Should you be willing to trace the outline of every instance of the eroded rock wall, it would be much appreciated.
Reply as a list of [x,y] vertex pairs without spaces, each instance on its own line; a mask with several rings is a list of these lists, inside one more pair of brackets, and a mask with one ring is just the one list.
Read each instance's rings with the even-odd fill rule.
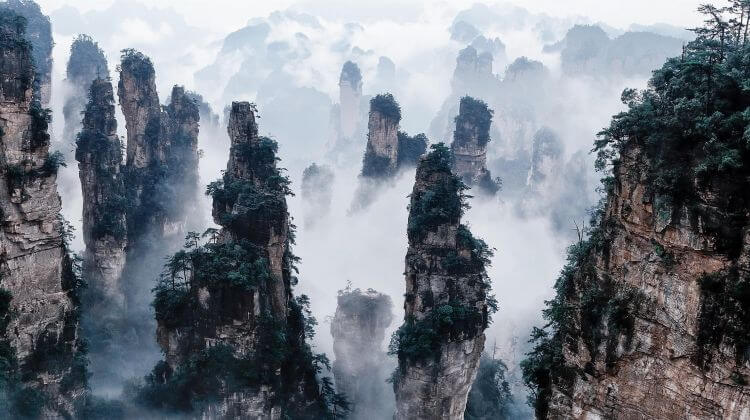
[[[485,342],[484,330],[489,322],[488,295],[489,284],[484,266],[489,252],[485,243],[473,237],[466,227],[460,223],[463,192],[461,181],[451,172],[451,152],[439,143],[420,163],[411,197],[408,232],[409,244],[406,259],[405,323],[394,336],[398,349],[399,366],[395,375],[394,388],[396,395],[396,419],[462,419],[471,385],[475,378],[479,361]],[[428,351],[421,343],[425,342],[430,343]]]
[[0,232],[0,286],[11,294],[12,317],[6,331],[8,340],[19,362],[22,385],[47,396],[37,407],[41,415],[56,418],[73,412],[73,401],[82,395],[85,379],[74,374],[74,364],[79,351],[77,285],[64,241],[60,198],[57,193],[56,172],[59,161],[49,153],[48,113],[33,96],[34,71],[30,44],[23,41],[25,25],[15,13],[0,10],[0,165],[0,214],[2,221]]
[[88,95],[90,99],[85,111],[82,122],[83,128],[78,136],[76,152],[83,196],[83,232],[86,249],[84,256],[83,274],[90,288],[95,291],[100,300],[92,303],[100,307],[95,313],[99,316],[120,316],[125,304],[125,298],[121,283],[121,277],[125,263],[127,240],[126,211],[128,206],[125,194],[121,144],[117,131],[113,90],[110,82],[105,79],[95,79],[91,85]]
[[[747,362],[738,364],[733,347],[725,345],[709,351],[712,361],[704,371],[697,362],[699,326],[703,295],[701,283],[706,274],[719,273],[735,268],[746,279],[750,271],[750,226],[746,209],[726,208],[727,184],[717,184],[699,193],[694,207],[674,209],[675,218],[657,210],[659,198],[648,190],[645,157],[640,147],[633,145],[623,149],[615,169],[615,183],[608,197],[603,218],[605,247],[591,252],[576,272],[565,301],[574,304],[583,304],[587,290],[609,287],[615,307],[598,310],[621,315],[602,319],[588,328],[592,330],[587,337],[570,337],[564,351],[565,368],[560,366],[549,396],[547,418],[723,418],[740,419],[750,417],[750,387],[744,384],[750,373]],[[739,240],[737,256],[728,255],[715,236],[715,223],[721,219]],[[591,344],[591,336],[601,337],[598,343]],[[581,374],[563,375],[571,369]]]

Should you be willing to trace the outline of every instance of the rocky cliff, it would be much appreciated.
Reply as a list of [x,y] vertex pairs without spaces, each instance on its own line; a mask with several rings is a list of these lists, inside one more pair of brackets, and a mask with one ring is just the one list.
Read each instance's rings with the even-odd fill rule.
[[426,150],[428,140],[424,134],[419,134],[413,137],[399,130],[399,125],[401,118],[401,110],[399,105],[391,94],[381,94],[374,97],[370,102],[370,108],[366,151],[363,161],[362,176],[368,178],[387,178],[393,176],[400,167],[414,166]]
[[90,289],[95,290],[98,300],[94,303],[102,309],[94,311],[99,316],[113,316],[123,311],[125,298],[120,282],[125,262],[125,251],[127,243],[126,218],[127,202],[125,195],[124,176],[122,165],[121,141],[117,134],[113,91],[111,83],[105,79],[96,79],[90,84],[88,104],[83,115],[82,128],[76,143],[76,159],[79,163],[79,173],[83,198],[83,232],[86,249],[84,256],[83,274]]
[[387,366],[386,355],[383,346],[385,331],[390,325],[393,318],[391,297],[369,289],[363,292],[359,289],[347,288],[339,292],[335,315],[331,322],[331,333],[333,337],[335,360],[333,364],[333,371],[337,390],[347,396],[352,406],[351,418],[366,419],[382,418],[390,391],[386,382],[387,375],[383,370]]
[[128,212],[128,232],[131,242],[140,240],[143,235],[154,235],[158,238],[166,235],[184,233],[187,216],[183,200],[195,198],[198,188],[197,165],[198,156],[197,141],[199,122],[199,112],[197,104],[181,87],[174,86],[170,104],[163,110],[160,104],[155,82],[155,72],[150,59],[141,53],[133,50],[124,50],[120,67],[120,80],[118,86],[118,97],[125,118],[127,132],[126,185],[133,210]]
[[[95,41],[87,35],[80,35],[74,39],[70,49],[70,55],[66,69],[66,83],[68,90],[63,110],[65,123],[63,135],[63,140],[70,143],[74,142],[77,134],[81,128],[81,116],[86,108],[91,84],[95,79],[106,79],[110,76],[104,53]],[[69,146],[62,149],[69,150]]]
[[468,96],[461,98],[458,115],[455,120],[455,129],[451,146],[454,172],[468,185],[477,185],[483,192],[494,194],[499,190],[499,183],[493,179],[486,167],[487,156],[487,145],[490,140],[490,129],[493,111],[488,108],[486,103]]
[[406,257],[405,321],[392,338],[389,351],[398,355],[399,365],[393,377],[396,400],[396,419],[462,419],[471,385],[474,381],[485,340],[484,331],[489,321],[489,314],[496,305],[494,298],[488,295],[490,283],[484,268],[493,252],[484,242],[473,237],[467,227],[459,222],[466,204],[464,193],[466,188],[459,178],[451,172],[451,153],[441,142],[419,163],[409,209],[408,232],[409,246]]
[[372,178],[393,176],[397,168],[398,156],[398,131],[401,114],[400,107],[391,94],[385,94],[374,97],[370,102],[370,109],[368,127],[367,144],[363,164],[362,175]]
[[49,17],[43,14],[38,4],[31,0],[7,0],[0,4],[0,8],[7,8],[26,19],[26,32],[24,37],[32,45],[32,55],[35,72],[35,79],[33,83],[34,94],[44,109],[49,105],[51,96],[51,80],[53,39],[50,21]]
[[[651,419],[720,418],[742,419],[750,416],[748,295],[750,291],[750,201],[747,196],[750,160],[743,136],[748,121],[742,116],[749,96],[740,87],[750,79],[742,63],[748,57],[741,40],[726,42],[722,49],[703,36],[687,46],[683,57],[671,59],[653,77],[646,92],[627,90],[622,95],[629,110],[615,116],[596,142],[600,169],[612,167],[611,176],[605,179],[606,199],[587,234],[569,249],[568,263],[555,284],[557,294],[544,312],[548,327],[535,330],[532,337],[536,345],[523,365],[525,378],[532,390],[532,400],[540,418],[638,418]],[[689,101],[699,104],[688,113],[682,106]],[[700,76],[706,68],[713,72],[711,77]]]
[[4,388],[11,413],[54,418],[72,414],[74,401],[82,395],[85,383],[85,365],[78,364],[82,359],[78,330],[77,288],[79,283],[73,271],[73,264],[67,253],[65,227],[59,213],[61,205],[56,188],[56,170],[61,163],[59,155],[49,153],[50,136],[47,132],[50,113],[33,97],[34,69],[32,63],[31,46],[24,38],[25,20],[12,12],[0,9],[0,119],[0,214],[2,221],[0,232],[0,284],[3,290],[5,334],[2,339],[10,345],[2,351]]
[[[165,273],[156,289],[154,305],[158,324],[157,337],[167,362],[158,365],[149,379],[148,399],[156,406],[198,411],[209,418],[313,418],[326,412],[325,387],[319,391],[315,374],[321,370],[305,339],[313,335],[306,296],[294,297],[291,288],[296,282],[294,263],[296,259],[291,252],[292,232],[285,197],[291,193],[287,179],[276,166],[277,144],[272,140],[258,135],[254,105],[246,102],[234,102],[231,109],[228,130],[232,145],[228,164],[222,180],[210,184],[208,191],[213,198],[213,215],[221,231],[207,230],[208,243],[200,246],[197,235],[189,235],[184,250],[169,259]],[[216,403],[200,404],[207,399],[214,399]]]

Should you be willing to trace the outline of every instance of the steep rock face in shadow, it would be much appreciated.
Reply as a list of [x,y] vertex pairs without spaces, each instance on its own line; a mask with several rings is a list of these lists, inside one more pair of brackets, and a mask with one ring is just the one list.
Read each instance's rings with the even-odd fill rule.
[[[324,415],[326,411],[315,376],[319,370],[305,338],[312,335],[306,296],[293,297],[292,288],[296,281],[294,264],[296,260],[290,249],[293,235],[285,198],[290,192],[287,180],[276,166],[277,145],[272,139],[258,136],[254,105],[246,102],[233,102],[227,131],[231,140],[230,158],[223,179],[208,186],[213,199],[213,217],[222,230],[206,232],[210,237],[207,244],[200,246],[196,237],[188,239],[187,248],[171,258],[157,288],[154,305],[158,324],[157,338],[167,360],[155,368],[150,380],[153,386],[178,392],[184,387],[198,399],[209,398],[219,402],[204,404],[186,401],[187,406],[210,418],[274,418]],[[206,374],[218,380],[205,387],[194,387],[190,381],[191,374],[200,382]],[[219,359],[228,370],[199,370]]]
[[[88,101],[88,96],[92,82],[97,79],[107,79],[109,75],[108,65],[103,51],[93,39],[86,35],[79,35],[72,43],[66,70],[66,81],[69,91],[63,109],[65,123],[63,135],[63,141],[72,144],[81,128],[81,115],[85,111]],[[69,150],[66,146],[63,150]]]
[[172,91],[170,104],[162,110],[156,88],[154,69],[150,59],[139,52],[125,49],[122,57],[118,90],[119,101],[125,118],[127,133],[126,177],[125,181],[133,210],[128,213],[128,232],[131,242],[138,242],[144,235],[167,236],[184,232],[188,216],[182,200],[192,200],[198,193],[198,160],[197,141],[199,125],[199,107],[183,87],[175,86]]
[[485,340],[484,329],[488,326],[490,309],[497,307],[493,298],[487,295],[490,285],[485,269],[492,252],[483,241],[474,238],[466,226],[459,222],[466,204],[464,194],[465,186],[458,177],[451,172],[451,153],[444,145],[438,144],[419,164],[411,197],[408,227],[409,246],[406,257],[405,321],[392,338],[389,351],[398,355],[399,366],[393,376],[396,399],[396,419],[462,419],[471,385],[474,381]]
[[352,290],[348,288],[339,292],[335,315],[331,322],[331,331],[334,341],[335,360],[333,364],[333,372],[338,391],[346,395],[352,405],[351,417],[357,419],[370,419],[382,417],[384,401],[388,401],[387,396],[390,392],[386,382],[387,375],[383,368],[387,365],[383,342],[386,330],[390,325],[393,319],[391,298],[369,288],[365,293],[358,289]]
[[38,4],[31,0],[8,0],[0,4],[0,8],[7,8],[22,16],[26,19],[26,31],[24,37],[32,45],[32,55],[35,72],[35,78],[33,84],[33,91],[35,97],[40,103],[44,109],[49,105],[51,96],[51,89],[52,51],[54,43],[52,37],[52,31],[49,17],[43,14]]
[[491,194],[496,193],[500,187],[497,181],[493,179],[486,167],[487,155],[487,145],[490,140],[490,127],[492,120],[492,111],[488,109],[487,104],[480,100],[466,96],[461,99],[458,116],[455,121],[456,125],[451,146],[454,172],[468,185],[476,185],[484,192]]
[[[77,364],[82,357],[78,333],[78,318],[77,281],[65,242],[65,227],[60,216],[61,203],[56,188],[56,174],[60,161],[59,155],[49,153],[50,138],[48,133],[49,111],[43,108],[33,94],[34,73],[30,44],[24,40],[25,21],[13,12],[0,9],[0,143],[0,214],[2,221],[0,232],[0,286],[3,290],[3,323],[5,327],[2,339],[9,347],[3,351],[5,384],[3,391],[9,399],[11,414],[55,417],[73,414],[73,402],[83,394],[85,383],[85,365]],[[23,409],[17,404],[30,398],[34,403],[30,405],[24,402]]]
[[100,310],[92,310],[97,316],[118,315],[124,309],[125,299],[120,282],[125,263],[127,240],[126,215],[127,205],[123,177],[121,141],[117,134],[113,89],[111,83],[104,79],[95,79],[91,85],[88,95],[90,99],[85,111],[82,123],[83,127],[76,142],[76,159],[79,163],[79,172],[83,197],[83,233],[86,246],[83,267],[83,275],[88,285],[102,300],[94,303]]

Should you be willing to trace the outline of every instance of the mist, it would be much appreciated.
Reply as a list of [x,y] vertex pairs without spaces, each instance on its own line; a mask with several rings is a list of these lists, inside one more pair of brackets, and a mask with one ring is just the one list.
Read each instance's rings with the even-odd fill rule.
[[[58,149],[72,151],[71,139],[63,139],[62,106],[70,92],[63,81],[72,40],[80,31],[92,36],[105,51],[113,79],[122,48],[137,48],[152,58],[162,103],[175,83],[201,95],[220,118],[218,125],[200,121],[200,191],[224,171],[229,153],[225,109],[235,99],[258,103],[260,133],[276,140],[295,195],[288,198],[289,210],[298,228],[293,252],[300,257],[298,294],[308,294],[317,324],[314,349],[334,357],[329,321],[337,307],[337,292],[349,283],[355,288],[376,290],[392,298],[395,318],[386,334],[388,338],[403,320],[407,209],[415,175],[414,169],[400,171],[391,181],[378,186],[367,205],[350,212],[358,191],[367,133],[359,132],[343,159],[331,160],[332,110],[339,101],[338,76],[345,61],[351,60],[361,68],[363,83],[362,115],[366,118],[368,97],[391,91],[402,108],[401,128],[412,134],[427,132],[431,143],[450,143],[459,97],[468,93],[486,101],[494,112],[487,167],[504,180],[504,187],[494,198],[475,193],[465,220],[473,232],[497,250],[488,271],[500,307],[486,333],[488,350],[495,348],[508,367],[507,376],[518,410],[530,417],[519,369],[531,327],[542,324],[541,309],[565,260],[565,250],[575,236],[575,227],[588,220],[587,210],[599,200],[597,175],[589,151],[597,133],[623,106],[618,99],[624,87],[644,88],[650,72],[611,70],[612,60],[602,59],[591,72],[568,72],[560,51],[544,47],[562,41],[574,24],[598,24],[612,41],[632,29],[671,38],[674,47],[690,37],[682,29],[697,24],[695,14],[673,15],[672,10],[694,10],[692,0],[675,7],[658,4],[650,15],[657,21],[637,21],[644,4],[627,9],[580,0],[564,11],[558,2],[540,1],[474,5],[470,2],[382,2],[351,7],[344,2],[281,1],[276,5],[240,5],[233,2],[166,2],[158,7],[134,0],[68,3],[51,0],[39,2],[52,21],[55,43],[53,54],[52,132]],[[546,126],[557,134],[563,147],[555,177],[577,183],[548,183],[529,203],[525,162],[531,154],[534,133]],[[491,76],[470,88],[457,88],[454,82],[457,55],[481,34],[484,40],[477,50],[494,45]],[[138,323],[153,315],[151,290],[167,253],[178,248],[183,238],[174,238],[134,276],[141,291],[128,297],[139,302]],[[81,232],[82,201],[76,163],[70,159],[58,178],[64,216]],[[146,357],[131,357],[115,366],[124,372],[119,386],[102,393],[114,397],[126,379],[143,377],[159,358],[154,339]],[[302,191],[304,169],[313,163],[329,166],[334,173],[324,190]],[[534,80],[508,78],[510,65],[523,56],[543,64],[543,74]],[[210,197],[204,195],[187,205],[200,209],[201,220],[190,228],[201,231],[213,226]],[[455,22],[466,22],[477,32],[469,41],[451,34]],[[125,137],[124,118],[117,106],[119,134]],[[71,245],[79,252],[84,248],[80,233]],[[318,194],[330,195],[330,206],[320,205]]]

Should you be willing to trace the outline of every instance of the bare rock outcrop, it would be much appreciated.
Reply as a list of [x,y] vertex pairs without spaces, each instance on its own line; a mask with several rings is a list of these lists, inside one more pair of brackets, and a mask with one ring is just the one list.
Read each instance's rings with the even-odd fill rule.
[[50,104],[51,90],[52,51],[54,43],[52,37],[51,23],[49,17],[43,14],[38,4],[31,0],[7,0],[0,4],[0,8],[7,8],[26,19],[26,31],[24,37],[32,46],[32,55],[35,72],[35,78],[33,86],[34,95],[44,109]]
[[[248,418],[314,417],[325,410],[315,376],[313,356],[304,339],[312,334],[307,325],[307,297],[293,297],[295,258],[291,252],[292,233],[285,196],[291,193],[287,180],[276,166],[277,144],[272,140],[258,135],[254,105],[247,102],[233,102],[227,128],[232,144],[224,177],[208,186],[213,199],[213,217],[222,230],[208,232],[209,242],[201,247],[197,242],[198,236],[188,237],[187,249],[170,258],[166,272],[157,288],[154,305],[158,324],[157,338],[167,362],[156,367],[151,382],[167,388],[184,386],[184,382],[170,382],[176,374],[186,375],[195,374],[202,382],[204,374],[218,378],[217,386],[190,390],[190,394],[218,401],[196,407],[205,418]],[[196,360],[221,361],[227,371],[190,372],[206,365]]]
[[486,167],[487,155],[487,145],[490,140],[490,128],[493,112],[488,107],[486,103],[465,95],[460,102],[459,113],[455,121],[455,129],[451,146],[454,172],[468,185],[476,185],[484,192],[492,194],[496,193],[500,187],[499,182],[493,179],[489,171]]
[[96,79],[91,83],[89,93],[89,102],[85,110],[82,123],[83,127],[76,142],[76,159],[79,163],[79,172],[83,197],[83,232],[86,249],[84,256],[83,274],[90,288],[96,291],[100,299],[95,304],[101,307],[101,311],[96,310],[97,316],[119,315],[124,307],[125,299],[120,282],[125,263],[127,240],[126,213],[127,208],[122,161],[121,141],[117,134],[117,125],[112,85],[107,79]]
[[[107,61],[103,51],[91,37],[86,35],[80,35],[74,39],[70,49],[70,56],[67,64],[65,81],[68,91],[63,110],[63,114],[65,123],[63,135],[63,141],[70,143],[75,142],[76,136],[81,129],[81,115],[85,111],[92,82],[97,79],[107,79],[109,75]],[[66,146],[63,150],[69,150]]]
[[[61,163],[59,155],[49,153],[50,137],[48,133],[49,111],[43,108],[32,92],[35,77],[30,43],[24,41],[25,19],[10,11],[0,9],[0,218],[0,287],[9,294],[11,316],[3,338],[9,345],[14,357],[3,351],[4,367],[15,372],[4,372],[4,392],[10,393],[17,389],[22,398],[33,398],[35,415],[54,418],[72,415],[74,401],[82,395],[85,383],[84,367],[76,364],[81,356],[78,329],[77,281],[65,242],[65,227],[60,216],[61,203],[56,188],[56,170]],[[10,406],[11,414],[19,407]],[[6,395],[12,402],[14,395]],[[12,383],[16,377],[21,383]]]
[[370,102],[370,109],[366,150],[363,161],[362,176],[368,178],[388,178],[394,175],[398,169],[409,165],[414,166],[426,150],[428,141],[424,133],[412,137],[403,132],[399,131],[399,125],[401,118],[401,110],[399,105],[391,94],[381,94],[374,97]]
[[370,419],[382,417],[383,407],[389,392],[386,382],[386,352],[382,349],[385,332],[393,320],[391,297],[369,289],[365,291],[347,288],[339,291],[335,315],[331,322],[331,333],[333,337],[335,358],[333,365],[333,372],[338,391],[346,395],[352,405],[351,417],[357,419]]
[[133,50],[124,50],[120,67],[120,80],[118,86],[118,97],[125,118],[127,132],[126,185],[133,210],[128,212],[128,233],[131,242],[138,241],[145,235],[163,236],[184,233],[188,215],[182,202],[196,198],[198,187],[198,157],[197,142],[200,116],[197,104],[182,87],[174,86],[170,104],[162,110],[156,87],[154,69],[150,59],[141,53]]
[[[534,348],[522,364],[525,379],[531,389],[538,418],[624,418],[659,419],[712,418],[741,419],[750,417],[750,352],[750,195],[750,156],[745,149],[741,118],[748,95],[740,88],[749,80],[742,63],[749,57],[742,41],[729,42],[716,68],[715,79],[693,78],[692,69],[715,62],[708,41],[701,39],[685,46],[683,55],[669,60],[653,76],[646,91],[625,90],[622,99],[629,109],[615,116],[595,142],[598,168],[613,168],[603,185],[607,195],[590,226],[569,249],[568,262],[555,283],[556,296],[548,302],[544,314],[548,326],[533,331]],[[685,116],[681,107],[687,101],[711,104]],[[717,79],[727,80],[719,89],[711,84]]]
[[405,322],[393,336],[390,349],[398,355],[399,365],[394,375],[394,388],[396,396],[396,419],[462,419],[470,388],[474,380],[485,341],[484,331],[489,321],[489,314],[496,305],[493,297],[488,296],[490,285],[485,269],[492,252],[484,242],[474,238],[466,226],[460,223],[465,204],[464,185],[458,177],[451,172],[451,151],[441,143],[434,146],[432,151],[420,161],[411,198],[408,226],[409,246],[406,257]]

